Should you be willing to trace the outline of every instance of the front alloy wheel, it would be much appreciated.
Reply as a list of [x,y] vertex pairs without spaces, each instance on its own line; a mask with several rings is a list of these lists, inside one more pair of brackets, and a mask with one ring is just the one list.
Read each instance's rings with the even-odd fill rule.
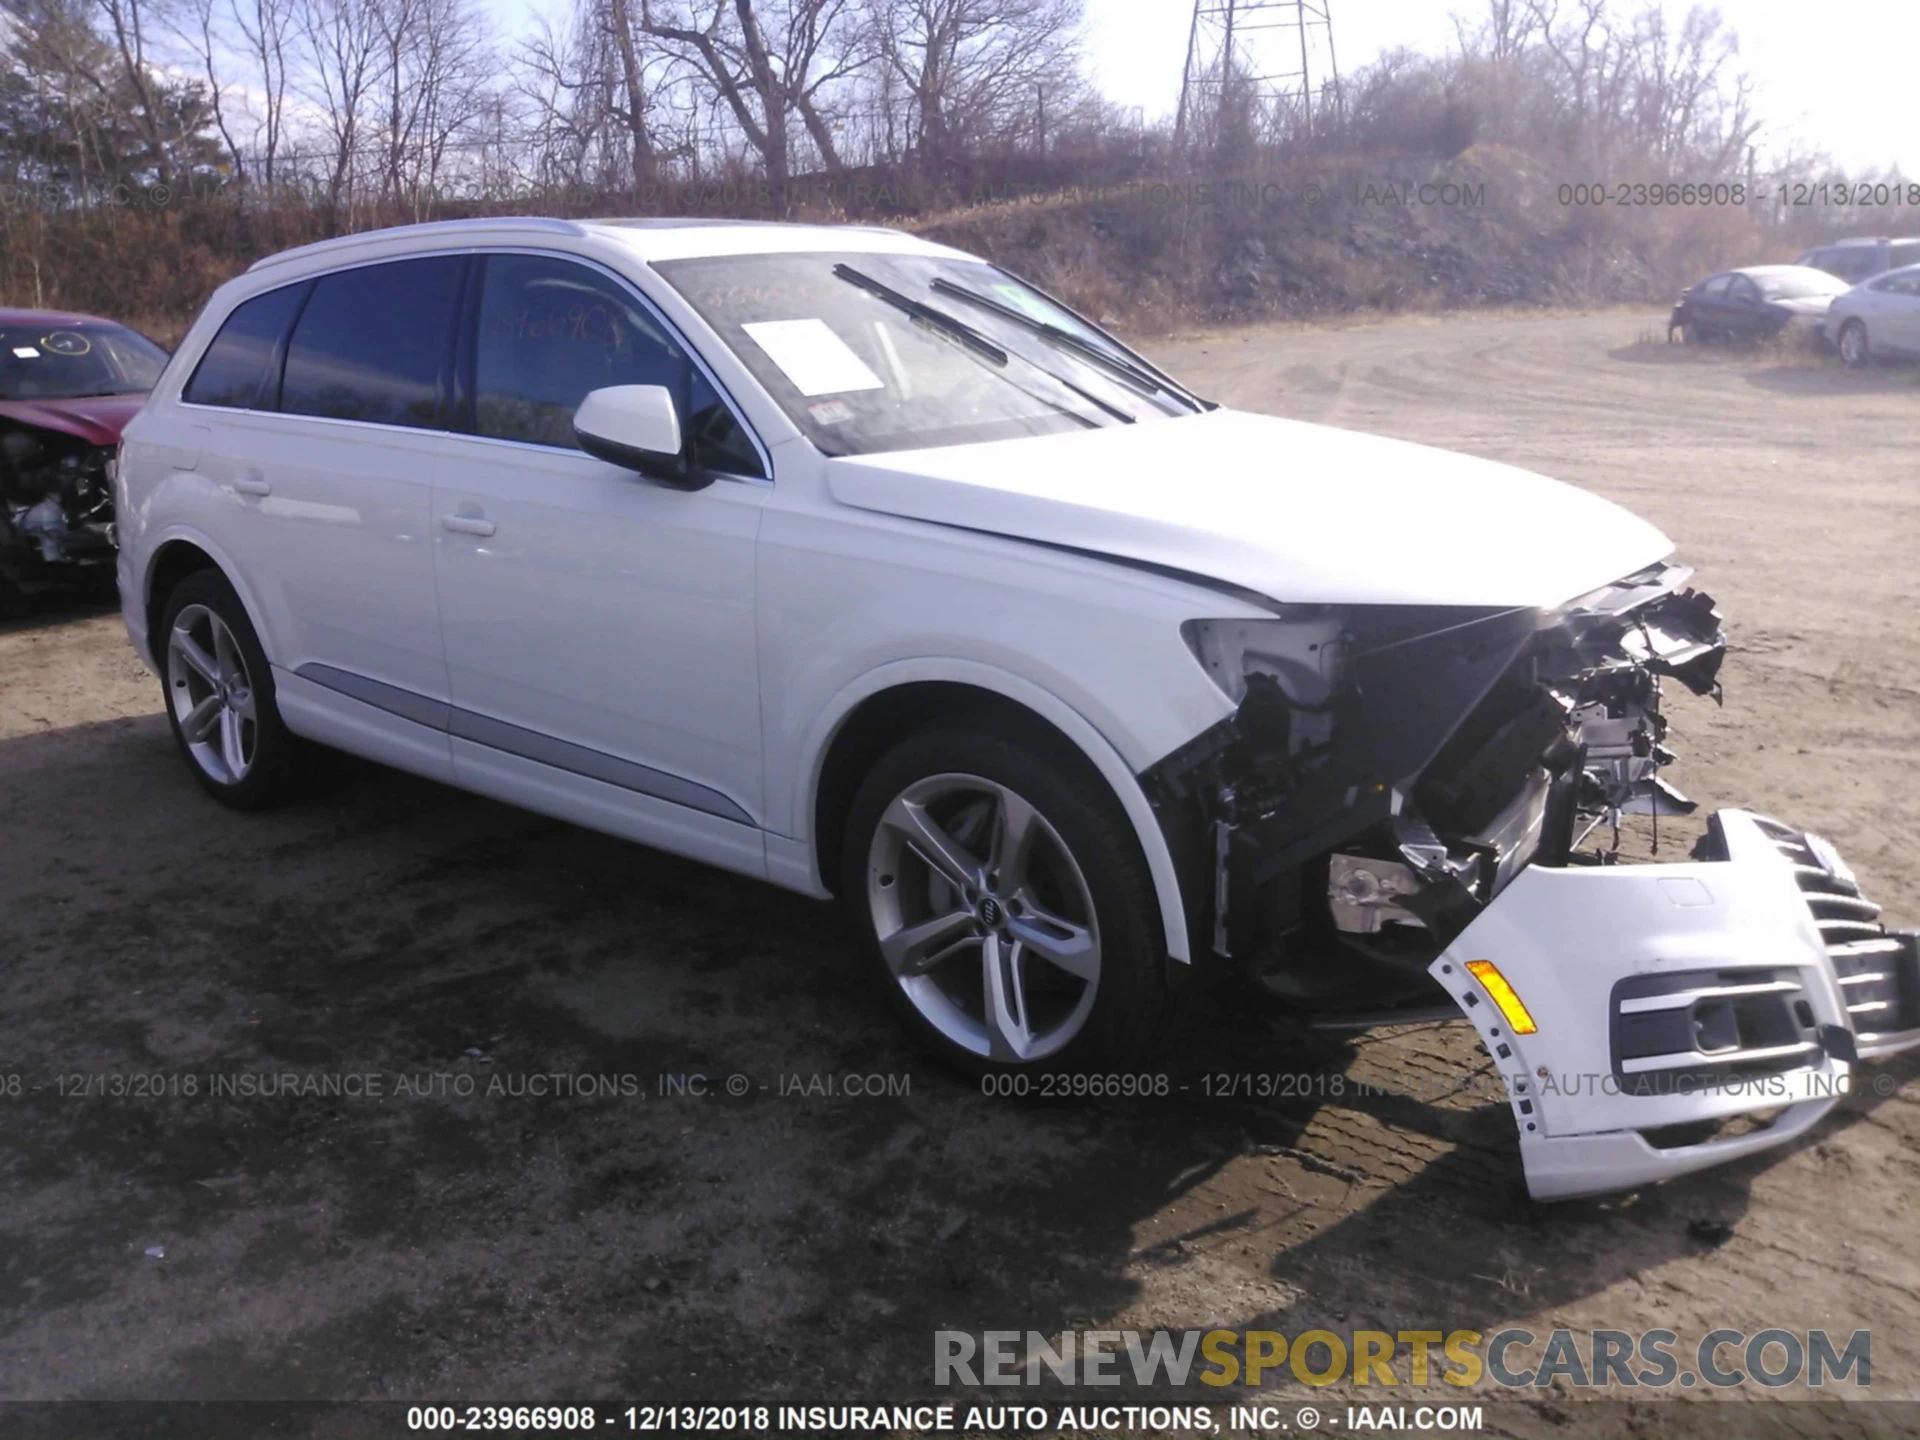
[[949,1065],[970,1073],[1073,1070],[1085,1065],[1129,1063],[1148,1055],[1179,1016],[1177,998],[1167,987],[1165,929],[1139,840],[1111,788],[1070,745],[1014,712],[956,715],[946,726],[905,737],[877,759],[850,800],[839,852],[838,893],[866,953],[865,971],[912,1034]]
[[866,898],[879,948],[905,998],[925,1021],[955,1046],[995,1063],[1028,1063],[1056,1054],[1080,1034],[1095,1003],[1102,969],[1099,927],[1089,883],[1064,840],[1033,804],[1010,787],[975,774],[947,773],[922,778],[900,791],[884,809],[869,846]]

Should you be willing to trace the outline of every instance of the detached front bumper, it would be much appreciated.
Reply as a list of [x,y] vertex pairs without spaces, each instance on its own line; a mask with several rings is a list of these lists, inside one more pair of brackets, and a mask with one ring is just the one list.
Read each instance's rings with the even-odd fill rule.
[[[1808,1130],[1852,1089],[1851,1063],[1920,1045],[1920,934],[1886,930],[1838,855],[1822,840],[1744,811],[1719,811],[1692,863],[1526,868],[1429,967],[1476,1028],[1508,1087],[1530,1192],[1538,1199],[1562,1199],[1633,1188],[1786,1143]],[[1497,978],[1503,977],[1530,1017],[1503,1013]],[[1490,989],[1468,966],[1483,960],[1498,968]]]

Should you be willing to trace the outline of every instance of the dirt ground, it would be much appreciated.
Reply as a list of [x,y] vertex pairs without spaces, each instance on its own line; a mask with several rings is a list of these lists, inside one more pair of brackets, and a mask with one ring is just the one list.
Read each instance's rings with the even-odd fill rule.
[[[1711,1328],[1872,1329],[1874,1396],[1920,1400],[1920,1063],[1894,1061],[1897,1094],[1849,1101],[1798,1147],[1620,1199],[1542,1207],[1524,1199],[1510,1113],[1491,1099],[1298,1098],[1035,1104],[989,1099],[915,1057],[850,969],[834,912],[798,897],[351,760],[334,762],[312,799],[265,817],[228,814],[189,781],[116,613],[48,606],[0,635],[0,1398],[364,1398],[440,1402],[879,1401],[931,1393],[932,1331],[1078,1328],[1673,1329],[1687,1346]],[[1896,921],[1920,921],[1920,471],[1920,372],[1847,373],[1795,357],[1666,347],[1661,316],[1623,311],[1584,316],[1488,317],[1221,333],[1159,344],[1156,358],[1224,402],[1459,448],[1545,471],[1623,502],[1669,530],[1728,616],[1727,705],[1677,701],[1674,782],[1704,805],[1747,805],[1827,833]],[[1485,1061],[1463,1025],[1319,1038],[1237,1006],[1203,1012],[1163,1065],[1177,1086],[1208,1072],[1462,1080]],[[371,1076],[379,1095],[208,1094],[214,1076]],[[1579,1427],[1569,1395],[1549,1391],[1521,1429]],[[548,1076],[596,1076],[616,1093],[527,1094]],[[71,1094],[103,1074],[162,1094]],[[888,1076],[880,1096],[844,1094],[846,1076]],[[687,1075],[707,1076],[710,1094],[661,1094]]]

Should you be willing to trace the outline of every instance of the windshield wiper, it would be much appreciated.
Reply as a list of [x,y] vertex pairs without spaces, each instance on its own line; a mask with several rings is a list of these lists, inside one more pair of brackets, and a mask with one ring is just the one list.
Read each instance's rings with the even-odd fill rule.
[[906,295],[852,267],[843,263],[834,265],[832,273],[838,278],[868,292],[914,318],[960,341],[995,364],[1004,366],[1009,358],[1008,352],[979,331],[958,318]]
[[[835,277],[866,291],[897,309],[962,343],[970,350],[998,366],[1005,367],[1010,357],[1009,352],[967,323],[935,307],[915,299],[848,265],[841,263],[832,267]],[[1027,364],[1107,415],[1123,423],[1135,423],[1137,417],[1123,408],[1110,403],[1026,356],[1020,356]]]
[[1027,314],[1018,308],[938,276],[931,283],[932,289],[988,310],[1063,348],[1067,349],[1128,382],[1147,395],[1165,393],[1197,410],[1198,405],[1191,396],[1160,377],[1070,330]]

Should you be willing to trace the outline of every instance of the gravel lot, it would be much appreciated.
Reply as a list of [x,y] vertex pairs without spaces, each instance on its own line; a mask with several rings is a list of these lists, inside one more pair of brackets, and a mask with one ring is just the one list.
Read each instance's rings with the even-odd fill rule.
[[[246,819],[202,797],[173,753],[154,682],[130,652],[115,613],[46,607],[0,634],[0,1075],[21,1079],[0,1106],[0,1397],[365,1398],[447,1401],[878,1401],[930,1390],[931,1331],[1041,1328],[1672,1328],[1689,1344],[1712,1327],[1874,1330],[1874,1395],[1920,1400],[1919,1063],[1894,1062],[1899,1094],[1849,1102],[1800,1147],[1620,1200],[1542,1207],[1524,1200],[1508,1111],[1481,1098],[1029,1103],[989,1100],[915,1058],[852,975],[832,910],[768,888],[344,758],[296,808]],[[1168,366],[1228,403],[1460,448],[1545,471],[1622,501],[1670,531],[1730,619],[1726,709],[1679,696],[1674,781],[1704,805],[1745,804],[1829,834],[1896,920],[1920,920],[1920,473],[1920,374],[1852,374],[1798,357],[1666,347],[1655,314],[1612,312],[1225,332],[1155,346]],[[1422,1077],[1438,1088],[1484,1062],[1466,1027],[1404,1028],[1345,1044],[1239,1010],[1201,1015],[1166,1063],[1177,1084],[1205,1070]],[[241,1073],[376,1076],[381,1096],[209,1096],[208,1077]],[[630,1077],[639,1094],[527,1095],[534,1076]],[[74,1098],[70,1078],[105,1073],[199,1093]],[[897,1076],[882,1096],[813,1093],[810,1077]],[[661,1077],[695,1072],[720,1094],[661,1096]],[[1554,1395],[1537,1403],[1531,1429],[1581,1424]]]

